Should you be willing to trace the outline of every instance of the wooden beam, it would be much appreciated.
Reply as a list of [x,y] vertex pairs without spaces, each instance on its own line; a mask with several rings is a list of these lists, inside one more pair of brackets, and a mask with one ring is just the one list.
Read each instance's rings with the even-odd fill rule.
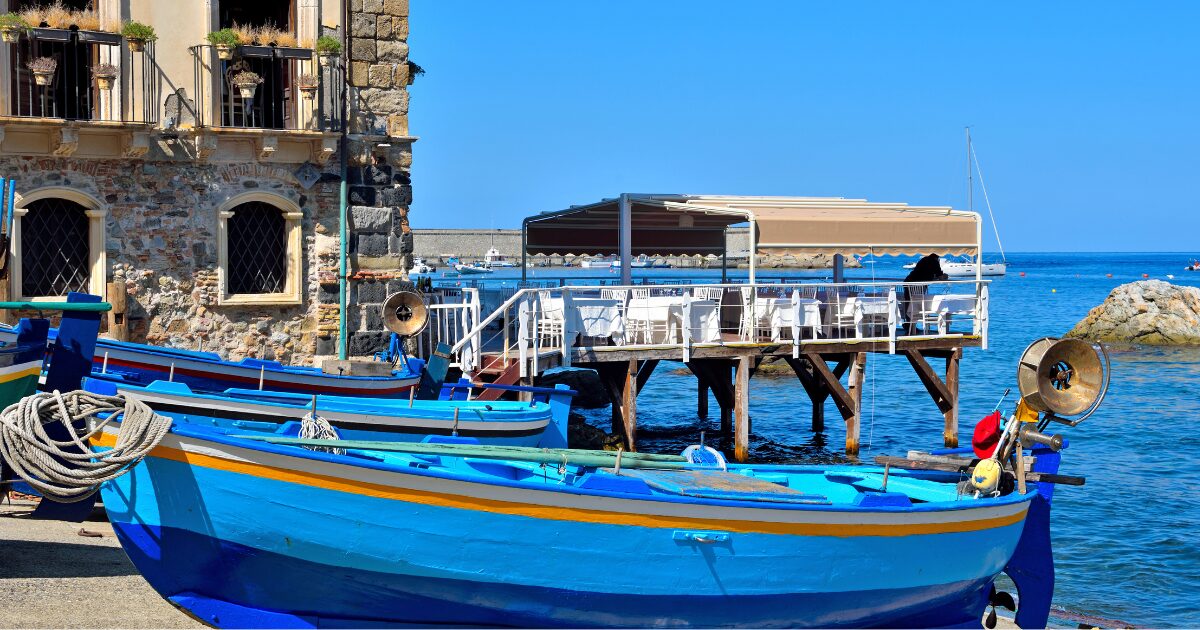
[[949,393],[951,402],[950,409],[944,411],[945,424],[944,433],[944,445],[949,448],[954,448],[958,446],[959,384],[959,374],[962,349],[958,347],[951,356],[946,358],[946,387]]
[[[622,346],[573,347],[572,363],[611,362],[634,359],[641,360],[653,359],[678,360],[680,352],[678,345],[644,349],[632,349]],[[723,359],[730,360],[742,355],[759,356],[790,356],[792,352],[791,344],[767,343],[758,344],[738,343],[727,345],[694,345],[691,351],[692,359]],[[891,353],[888,341],[844,340],[832,342],[806,340],[801,346],[801,354],[828,355],[865,352]],[[896,340],[896,352],[906,349],[935,350],[945,350],[964,347],[978,347],[982,345],[981,337],[967,335],[947,338]]]
[[824,404],[829,395],[828,390],[822,387],[821,383],[815,375],[807,359],[797,359],[789,356],[784,358],[796,375],[802,386],[809,397],[812,405],[812,428],[814,432],[824,430]]
[[639,364],[635,359],[626,363],[627,369],[623,386],[622,415],[624,423],[624,433],[626,450],[636,453],[636,426],[638,382],[638,372]]
[[852,416],[846,419],[846,455],[857,455],[859,451],[861,416],[861,406],[862,392],[865,376],[866,353],[857,353],[852,364],[848,378],[849,390],[854,412]]
[[107,333],[113,339],[119,341],[128,341],[127,294],[124,283],[115,283],[111,282],[106,285],[107,300],[112,307],[108,314],[108,326]]
[[660,360],[656,359],[642,361],[637,370],[637,391],[639,394],[658,365]]
[[802,355],[814,369],[814,375],[820,379],[822,386],[828,390],[844,419],[848,419],[856,414],[852,399],[849,393],[841,384],[839,379],[829,368],[822,356]]
[[749,458],[749,438],[750,432],[749,401],[749,388],[751,363],[754,360],[750,357],[742,357],[737,360],[736,379],[734,388],[735,400],[735,460],[745,463]]
[[902,351],[941,412],[946,412],[954,406],[954,397],[947,386],[938,376],[932,367],[926,360],[922,353],[916,350],[906,350]]
[[731,378],[729,361],[721,359],[703,359],[689,362],[685,365],[711,390],[721,409],[720,420],[720,427],[721,435],[726,436],[732,435],[733,429],[733,423],[732,419],[734,403],[734,393]]
[[625,436],[625,425],[622,413],[623,397],[623,385],[625,368],[624,364],[604,363],[597,363],[589,366],[596,371],[608,395],[612,406],[611,425],[611,434]]

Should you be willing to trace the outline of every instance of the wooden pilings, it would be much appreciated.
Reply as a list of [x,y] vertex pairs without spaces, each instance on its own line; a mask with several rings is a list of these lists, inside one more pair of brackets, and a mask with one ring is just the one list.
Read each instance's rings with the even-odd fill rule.
[[734,389],[735,445],[735,459],[739,462],[746,462],[749,458],[749,437],[750,433],[749,398],[749,380],[753,359],[749,356],[741,356],[736,361],[736,373]]
[[[846,425],[846,453],[852,455],[857,454],[859,449],[859,434],[862,388],[865,378],[866,352],[826,354],[805,353],[796,359],[786,357],[813,404],[813,431],[824,429],[824,404],[827,398],[832,398]],[[849,369],[848,387],[842,387],[840,378]],[[828,364],[829,359],[836,361],[836,367],[831,369]]]
[[119,283],[107,283],[106,287],[107,299],[112,307],[108,314],[108,335],[113,339],[119,341],[128,341],[128,334],[129,330],[127,312],[127,295],[124,282]]
[[[961,347],[947,350],[905,350],[904,354],[937,406],[944,416],[944,446],[952,448],[958,446],[958,416],[959,370],[962,353]],[[945,372],[946,376],[944,382],[937,374],[927,360],[928,356],[944,358],[946,362]]]

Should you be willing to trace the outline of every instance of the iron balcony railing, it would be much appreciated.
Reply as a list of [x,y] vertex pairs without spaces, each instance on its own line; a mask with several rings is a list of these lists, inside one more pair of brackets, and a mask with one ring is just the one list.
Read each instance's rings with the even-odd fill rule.
[[[9,48],[8,88],[0,106],[6,115],[18,117],[153,124],[158,122],[161,97],[161,75],[155,62],[154,42],[147,42],[138,53],[130,51],[119,34],[71,29],[34,28],[21,35],[16,43],[1,44]],[[40,81],[28,64],[37,58],[54,58],[56,66],[52,75]],[[119,71],[111,83],[98,81],[92,70],[100,63],[112,64]]]
[[[214,45],[205,44],[188,48],[194,60],[195,95],[197,110],[197,126],[291,130],[340,131],[343,127],[341,86],[344,80],[344,70],[336,61],[328,64],[319,63],[312,49],[269,46],[240,46],[232,50],[230,59],[223,59]],[[254,72],[262,81],[245,95],[233,81],[234,77],[243,72]],[[300,82],[305,76],[317,79],[315,86]]]

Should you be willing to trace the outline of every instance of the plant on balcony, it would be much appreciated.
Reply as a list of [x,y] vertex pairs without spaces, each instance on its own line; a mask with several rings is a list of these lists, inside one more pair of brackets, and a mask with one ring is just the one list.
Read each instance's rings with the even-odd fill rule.
[[282,47],[298,47],[298,41],[295,35],[290,32],[276,27],[269,23],[254,29],[256,43],[263,45]]
[[16,13],[8,13],[6,14],[0,14],[0,39],[5,43],[16,43],[21,33],[25,32],[29,29],[29,25],[22,16]]
[[101,62],[93,66],[92,73],[97,87],[102,90],[111,90],[118,75],[118,68],[113,64]]
[[136,53],[143,51],[146,43],[155,41],[157,36],[153,27],[139,22],[132,21],[125,24],[120,33],[127,39],[129,50]]
[[224,60],[230,60],[233,56],[233,50],[242,43],[241,39],[235,31],[229,28],[225,28],[208,34],[207,39],[216,49],[219,59]]
[[26,24],[34,28],[47,28],[65,30],[74,27],[79,30],[86,31],[101,31],[101,23],[98,13],[93,9],[70,9],[59,1],[52,4],[27,7],[20,12],[20,16]]
[[296,85],[303,97],[310,100],[315,98],[320,82],[319,78],[311,74],[302,74],[297,77],[296,81]]
[[325,35],[318,37],[315,46],[321,66],[328,66],[332,64],[336,58],[340,56],[342,46],[339,40],[331,36]]
[[57,67],[57,59],[50,57],[40,57],[32,60],[27,63],[28,67],[34,75],[36,84],[42,86],[47,86],[51,84]]
[[231,83],[238,88],[240,95],[243,99],[253,99],[257,86],[263,82],[262,77],[257,73],[250,71],[243,71],[234,75],[231,79]]

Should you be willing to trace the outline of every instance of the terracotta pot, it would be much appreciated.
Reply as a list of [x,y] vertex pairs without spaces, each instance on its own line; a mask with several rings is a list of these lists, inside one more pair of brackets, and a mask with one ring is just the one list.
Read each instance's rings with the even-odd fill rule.
[[257,85],[256,83],[249,83],[247,84],[238,84],[237,87],[240,93],[241,98],[246,99],[250,99],[254,97],[256,91]]
[[48,86],[52,84],[54,72],[39,72],[35,71],[34,73],[35,83],[40,86]]
[[333,64],[339,56],[339,54],[333,53],[319,53],[318,57],[320,65],[327,67]]
[[0,32],[0,41],[7,43],[18,43],[21,30],[19,29],[6,29],[1,31]]
[[217,45],[216,48],[217,53],[220,60],[231,60],[233,57],[233,50],[231,47],[223,45]]
[[96,76],[95,79],[96,85],[99,89],[104,90],[110,90],[113,88],[115,77]]
[[139,53],[144,51],[145,44],[145,40],[139,39],[128,39],[127,41],[129,50],[135,53]]
[[298,87],[303,97],[310,100],[315,98],[318,88],[317,86],[300,86]]

